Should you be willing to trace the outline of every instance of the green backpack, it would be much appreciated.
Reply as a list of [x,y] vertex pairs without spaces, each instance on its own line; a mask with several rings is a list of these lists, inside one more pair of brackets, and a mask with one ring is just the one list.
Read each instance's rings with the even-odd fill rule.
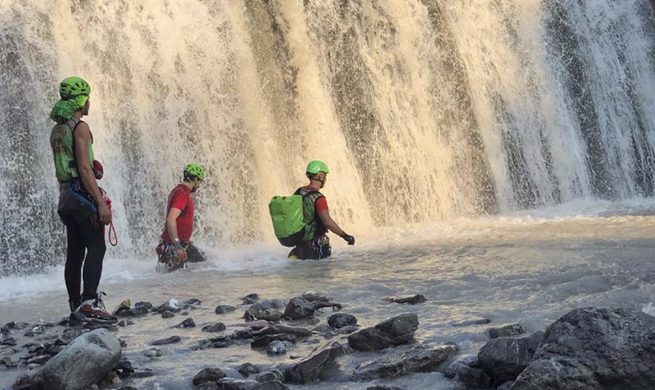
[[298,191],[293,196],[274,196],[269,203],[269,209],[275,234],[279,241],[283,246],[292,247],[299,245],[305,236],[311,228],[312,223],[314,220],[314,216],[309,217],[306,213],[306,209],[304,203],[306,198],[319,193],[315,191],[309,191],[303,195],[299,194]]

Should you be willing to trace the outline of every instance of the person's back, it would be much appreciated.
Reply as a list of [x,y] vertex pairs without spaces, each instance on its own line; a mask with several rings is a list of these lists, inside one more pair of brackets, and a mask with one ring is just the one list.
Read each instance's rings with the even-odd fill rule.
[[347,241],[349,245],[354,245],[355,241],[354,237],[344,232],[330,216],[326,197],[319,191],[324,187],[327,176],[329,172],[327,165],[320,161],[314,160],[309,163],[306,170],[306,175],[310,181],[308,185],[297,189],[294,195],[302,195],[304,208],[303,213],[305,221],[305,233],[300,244],[296,245],[289,254],[289,258],[310,259],[323,259],[331,256],[331,246],[327,234],[328,230],[333,232]]

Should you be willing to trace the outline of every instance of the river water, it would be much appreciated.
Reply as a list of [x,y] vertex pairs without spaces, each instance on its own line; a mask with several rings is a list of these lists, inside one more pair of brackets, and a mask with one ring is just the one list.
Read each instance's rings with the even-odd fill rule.
[[[358,236],[357,246],[349,247],[338,240],[334,243],[334,257],[326,261],[301,261],[285,259],[286,250],[272,243],[264,243],[244,251],[226,252],[207,248],[210,261],[173,274],[156,274],[153,260],[107,258],[101,288],[107,292],[106,305],[111,309],[124,299],[149,301],[158,305],[171,298],[182,300],[197,298],[202,300],[202,309],[189,313],[199,326],[192,329],[170,329],[183,320],[180,316],[166,320],[150,315],[116,333],[128,343],[125,353],[139,368],[152,368],[157,376],[136,382],[139,389],[190,389],[192,376],[204,366],[233,368],[244,362],[269,365],[292,361],[291,356],[304,356],[315,346],[300,343],[283,357],[271,357],[244,346],[196,351],[190,349],[209,334],[200,331],[201,325],[221,321],[228,326],[227,333],[239,328],[246,305],[227,315],[213,314],[217,304],[239,305],[243,296],[255,292],[262,298],[288,299],[307,291],[317,291],[344,305],[343,312],[355,315],[362,326],[371,326],[383,320],[405,312],[418,313],[420,325],[415,337],[419,343],[438,344],[450,341],[458,344],[462,354],[473,353],[489,338],[484,331],[491,326],[520,322],[529,331],[541,330],[572,308],[584,306],[621,306],[651,312],[655,299],[653,255],[655,247],[655,199],[640,199],[620,203],[600,202],[577,202],[552,208],[501,216],[410,226],[400,229],[384,229]],[[67,312],[63,272],[60,267],[40,276],[4,278],[0,286],[0,321],[56,321]],[[458,386],[437,373],[413,375],[386,382],[410,389],[454,389]],[[342,375],[335,375],[331,381],[292,387],[314,389],[365,389],[370,383],[342,382],[349,369],[349,359],[340,360]],[[182,336],[182,343],[162,348],[165,356],[153,359],[142,357],[150,341],[176,335]],[[385,301],[386,296],[424,294],[428,301],[416,306],[391,304]],[[492,324],[484,326],[452,326],[458,322],[481,318],[491,319]],[[7,386],[17,373],[2,372],[0,385]],[[317,316],[323,324],[333,310],[323,309]]]

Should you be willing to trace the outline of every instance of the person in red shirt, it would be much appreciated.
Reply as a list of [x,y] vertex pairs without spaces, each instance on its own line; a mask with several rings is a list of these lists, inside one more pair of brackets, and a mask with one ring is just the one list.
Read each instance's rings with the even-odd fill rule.
[[186,262],[196,262],[205,261],[205,256],[191,241],[195,205],[192,195],[204,179],[204,171],[202,167],[196,164],[190,164],[185,167],[183,181],[171,191],[168,200],[165,223],[160,242],[156,249],[158,256],[158,264],[164,264],[169,272],[186,267]]
[[319,259],[326,258],[331,256],[331,248],[327,234],[328,230],[333,232],[341,237],[350,245],[355,245],[355,238],[341,229],[335,221],[331,218],[326,198],[319,190],[323,188],[329,171],[327,165],[320,161],[314,160],[309,163],[306,170],[306,174],[310,181],[308,185],[297,189],[294,195],[302,195],[304,198],[304,205],[305,223],[307,227],[301,243],[292,249],[289,254],[289,258],[309,259]]

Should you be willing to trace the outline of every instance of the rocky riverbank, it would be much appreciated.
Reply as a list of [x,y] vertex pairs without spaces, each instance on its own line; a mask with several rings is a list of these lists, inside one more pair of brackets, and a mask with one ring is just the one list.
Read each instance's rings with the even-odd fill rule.
[[[380,384],[381,380],[417,373],[439,372],[462,387],[473,389],[531,390],[536,389],[649,389],[655,387],[655,318],[641,312],[618,308],[584,308],[571,311],[540,332],[527,335],[521,323],[494,327],[488,319],[475,319],[451,325],[484,327],[489,340],[476,354],[462,354],[455,343],[435,344],[419,340],[414,337],[421,324],[417,313],[399,314],[371,327],[361,327],[356,316],[348,312],[348,304],[334,302],[319,293],[307,292],[300,296],[285,300],[274,299],[260,300],[257,294],[250,294],[234,305],[220,304],[209,308],[196,298],[181,302],[171,299],[158,306],[145,302],[123,302],[114,310],[120,321],[117,325],[77,324],[65,319],[55,323],[7,323],[0,328],[0,372],[19,373],[13,390],[40,389],[119,389],[126,390],[147,388],[157,373],[145,364],[129,359],[131,345],[121,338],[121,328],[136,327],[146,318],[180,319],[171,329],[177,334],[162,338],[152,337],[147,349],[137,351],[142,356],[153,359],[167,359],[161,348],[180,343],[188,331],[206,335],[189,348],[189,354],[231,348],[247,348],[269,358],[256,363],[241,361],[210,367],[200,367],[187,373],[188,389],[275,390],[322,381],[370,383],[369,390],[397,389],[402,388]],[[243,313],[238,323],[211,322],[197,325],[193,314],[212,309],[217,318],[236,313]],[[391,304],[414,305],[426,302],[422,295],[387,298]],[[283,362],[275,357],[287,355]]]

